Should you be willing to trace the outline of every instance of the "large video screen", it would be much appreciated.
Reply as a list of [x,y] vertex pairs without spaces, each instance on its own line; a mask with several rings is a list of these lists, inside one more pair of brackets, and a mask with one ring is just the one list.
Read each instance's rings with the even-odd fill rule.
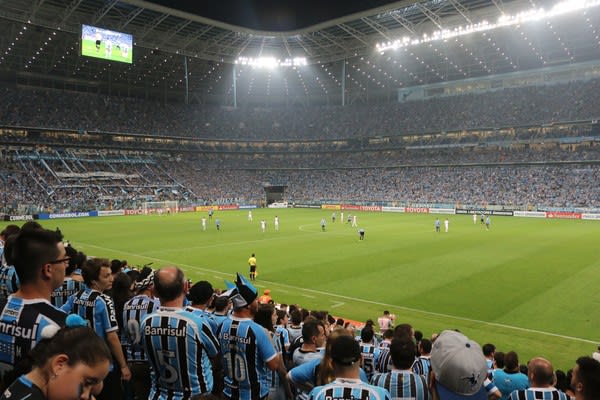
[[98,58],[119,62],[132,63],[132,35],[124,33],[87,25],[82,25],[81,46],[81,55]]

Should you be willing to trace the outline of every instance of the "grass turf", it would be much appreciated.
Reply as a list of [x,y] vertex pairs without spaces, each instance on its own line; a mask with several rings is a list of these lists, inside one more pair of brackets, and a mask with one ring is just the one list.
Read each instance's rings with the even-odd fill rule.
[[[331,223],[331,211],[317,210],[255,209],[253,222],[247,221],[247,211],[217,211],[203,233],[199,219],[207,213],[184,213],[168,216],[133,216],[41,221],[46,228],[60,227],[67,240],[88,255],[125,259],[131,264],[179,265],[192,280],[208,280],[218,287],[223,287],[223,277],[232,280],[236,271],[248,273],[247,259],[253,251],[257,255],[259,275],[256,284],[259,289],[269,288],[277,302],[296,303],[308,308],[329,310],[334,315],[361,321],[375,319],[386,309],[397,315],[397,323],[408,322],[427,336],[444,329],[458,329],[482,344],[492,342],[502,351],[517,350],[522,363],[534,356],[548,357],[558,368],[571,369],[577,356],[590,354],[599,342],[600,320],[594,317],[600,302],[600,253],[598,249],[600,222],[493,217],[490,231],[468,216],[450,215],[450,233],[435,233],[433,215],[358,212],[358,225],[366,230],[365,241],[359,241],[357,230],[344,222]],[[281,231],[274,231],[273,218],[280,215]],[[223,228],[217,233],[213,222],[218,216]],[[261,233],[259,220],[267,220],[267,232]],[[320,219],[327,219],[327,231],[321,232]]]

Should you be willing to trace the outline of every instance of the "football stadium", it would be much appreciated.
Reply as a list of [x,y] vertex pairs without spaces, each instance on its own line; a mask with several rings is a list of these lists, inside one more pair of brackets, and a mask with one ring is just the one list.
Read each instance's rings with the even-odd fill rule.
[[[203,397],[242,400],[393,398],[398,399],[600,399],[600,293],[600,1],[590,0],[414,0],[358,2],[233,1],[225,3],[146,0],[0,1],[0,91],[0,255],[0,386],[25,396],[35,388],[47,388],[44,399],[198,399]],[[83,362],[94,377],[80,382],[65,375]],[[461,342],[460,357],[451,352],[451,342]]]

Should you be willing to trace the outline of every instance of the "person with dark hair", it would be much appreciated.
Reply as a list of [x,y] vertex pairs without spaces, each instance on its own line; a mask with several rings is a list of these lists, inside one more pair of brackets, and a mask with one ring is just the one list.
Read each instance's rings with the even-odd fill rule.
[[391,342],[394,336],[394,333],[393,329],[388,329],[383,332],[382,333],[382,339],[380,343],[379,342],[379,346],[381,349],[388,348],[391,344]]
[[136,398],[141,399],[148,399],[151,385],[150,372],[150,363],[141,342],[142,338],[141,323],[146,316],[156,311],[160,306],[159,300],[154,297],[153,285],[154,271],[149,267],[144,267],[140,273],[135,284],[137,295],[126,301],[123,307],[123,321],[124,331],[122,338],[126,359],[132,374],[131,384],[133,392]]
[[5,247],[5,243],[9,236],[16,235],[21,231],[20,227],[16,225],[12,224],[6,226],[0,233],[0,267],[5,265],[4,255]]
[[293,396],[286,377],[287,371],[283,362],[283,347],[282,342],[275,332],[275,324],[277,320],[277,312],[272,304],[259,304],[258,310],[254,316],[254,321],[263,327],[269,336],[279,358],[279,367],[276,371],[272,371],[268,376],[268,380],[270,389],[268,396],[269,400],[284,400]]
[[12,254],[12,250],[13,244],[18,234],[10,234],[5,238],[3,245],[3,254],[0,260],[0,303],[5,302],[9,295],[14,293],[18,290],[20,285],[18,276],[15,269]]
[[82,268],[82,276],[87,287],[70,297],[61,309],[66,312],[76,314],[89,321],[90,325],[99,336],[104,339],[111,350],[118,368],[113,368],[107,377],[104,388],[98,397],[100,399],[113,399],[122,397],[121,380],[129,381],[131,377],[131,373],[125,359],[118,333],[118,325],[115,307],[112,298],[103,292],[112,288],[113,280],[109,260],[104,258],[94,258],[86,261]]
[[33,361],[33,369],[27,374],[23,375],[8,388],[4,392],[0,400],[15,400],[20,399],[43,400],[73,400],[88,399],[99,392],[102,387],[103,381],[109,370],[111,355],[109,350],[103,340],[97,336],[93,330],[87,327],[66,327],[57,331],[45,330],[44,335],[54,333],[53,337],[42,339],[29,355]]
[[494,355],[494,368],[495,366],[494,372],[494,374],[497,369],[503,369],[505,366],[505,360],[504,362],[505,357],[505,353],[500,351],[496,351]]
[[359,344],[350,336],[343,335],[336,338],[331,345],[331,361],[335,378],[331,383],[316,387],[311,391],[309,396],[310,400],[345,399],[391,400],[390,393],[385,389],[381,387],[370,385],[361,381],[360,376],[360,359],[361,357]]
[[412,371],[416,374],[425,376],[429,383],[429,379],[431,370],[431,363],[430,354],[432,347],[432,342],[428,339],[421,339],[417,347],[419,355],[412,366]]
[[152,385],[148,399],[169,399],[173,398],[185,400],[210,395],[214,385],[212,366],[210,358],[218,356],[218,343],[209,325],[197,315],[184,309],[183,303],[188,289],[188,284],[181,269],[174,267],[163,267],[154,274],[154,290],[160,301],[160,307],[156,312],[147,315],[141,324],[142,342],[152,366]]
[[[378,356],[375,360],[375,370],[381,373],[387,372],[393,370],[393,364],[389,348],[382,348]],[[406,323],[402,323],[395,327],[393,331],[393,338],[406,338],[414,341],[414,328],[410,324]]]
[[232,302],[233,308],[233,314],[222,322],[218,335],[224,369],[224,397],[229,400],[257,400],[265,398],[269,393],[269,387],[266,380],[270,370],[275,371],[280,369],[280,359],[263,327],[252,320],[258,309],[258,293],[255,287],[239,273],[237,273],[235,286],[226,292]]
[[488,370],[488,378],[492,379],[492,376],[494,368],[494,356],[496,349],[495,345],[491,344],[492,343],[487,343],[482,346],[482,350],[485,358],[486,358],[486,363]]
[[302,326],[302,337],[303,341],[301,346],[292,353],[293,365],[297,366],[316,358],[321,359],[322,355],[318,349],[325,345],[326,336],[324,324],[320,321],[316,319],[307,319]]
[[185,309],[195,314],[199,317],[207,322],[213,333],[216,334],[218,328],[218,324],[212,313],[207,310],[214,297],[215,293],[211,284],[207,281],[199,281],[192,286],[187,294],[187,298],[192,304]]
[[600,362],[588,356],[578,358],[572,374],[571,382],[571,386],[575,393],[575,400],[595,400],[600,399]]
[[416,357],[416,350],[414,342],[410,339],[406,338],[394,338],[389,348],[393,364],[393,369],[389,372],[375,374],[371,380],[372,384],[387,389],[393,398],[402,398],[418,400],[427,400],[431,399],[431,395],[429,391],[427,381],[425,376],[414,373],[411,369]]
[[360,340],[359,344],[361,351],[361,367],[366,374],[369,382],[375,371],[375,367],[374,366],[375,360],[379,355],[380,349],[375,343],[375,333],[372,325],[366,325],[361,329],[360,336]]
[[228,316],[229,311],[231,307],[231,302],[226,295],[219,295],[214,298],[214,305],[213,318],[217,323],[217,328],[220,328],[223,322]]
[[[15,367],[41,339],[41,333],[48,325],[57,328],[64,325],[66,314],[53,306],[50,301],[52,291],[61,285],[65,275],[65,271],[68,260],[63,244],[55,232],[43,229],[33,229],[19,232],[11,246],[11,258],[20,282],[20,288],[6,299],[0,306],[0,328],[3,333],[0,337],[0,373],[4,374]],[[28,372],[28,366],[24,366],[25,371],[17,368],[14,374],[4,377],[4,384],[9,385],[19,374]]]
[[527,376],[519,371],[519,361],[517,353],[511,350],[510,352],[506,353],[504,358],[505,368],[495,370],[493,377],[493,382],[502,394],[502,400],[507,400],[512,392],[516,390],[527,389],[529,386],[529,381]]
[[380,332],[382,333],[388,329],[392,329],[396,317],[387,310],[383,311],[383,315],[378,318],[378,323]]
[[283,353],[283,355],[287,353],[291,345],[290,336],[289,332],[287,328],[288,320],[288,315],[286,311],[287,310],[279,309],[276,312],[277,318],[275,324],[275,333],[276,339],[280,341]]
[[518,400],[534,398],[550,398],[556,400],[569,400],[569,397],[565,393],[554,388],[554,381],[555,379],[553,367],[550,361],[540,357],[536,357],[529,361],[528,366],[528,376],[530,387],[526,389],[521,389],[511,392],[508,399],[513,400]]
[[51,296],[51,301],[54,306],[58,308],[65,304],[70,296],[85,288],[85,284],[81,281],[73,278],[75,270],[85,262],[85,255],[82,253],[78,253],[72,246],[66,246],[65,249],[67,258],[69,258],[64,279],[61,286],[53,291]]
[[295,309],[290,312],[290,322],[288,327],[287,327],[289,334],[290,339],[290,343],[294,342],[296,339],[302,335],[302,314],[299,309]]

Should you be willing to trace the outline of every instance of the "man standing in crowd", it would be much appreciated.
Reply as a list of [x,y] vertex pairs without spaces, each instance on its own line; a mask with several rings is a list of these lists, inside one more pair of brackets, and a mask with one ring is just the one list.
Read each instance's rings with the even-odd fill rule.
[[280,358],[274,348],[267,331],[252,319],[258,310],[257,291],[251,283],[238,273],[235,287],[226,292],[230,296],[233,306],[233,314],[228,318],[224,320],[218,334],[224,370],[224,397],[229,400],[257,400],[264,399],[269,393],[269,381],[270,371],[279,370]]
[[188,400],[210,395],[213,388],[213,373],[210,359],[218,356],[218,343],[209,326],[199,317],[183,308],[183,303],[188,287],[183,272],[177,267],[164,267],[154,274],[154,289],[161,305],[157,312],[147,315],[141,325],[142,341],[152,365],[152,386],[149,399],[177,399]]
[[[48,326],[53,326],[57,329],[65,324],[66,314],[50,304],[51,292],[61,285],[63,281],[68,260],[62,240],[56,232],[43,229],[22,230],[15,238],[11,248],[11,257],[21,285],[19,289],[8,297],[0,306],[0,326],[2,333],[0,337],[0,371],[3,375],[17,365],[41,339],[41,331]],[[7,386],[19,376],[5,376],[4,382]]]
[[250,268],[250,272],[249,274],[250,280],[254,281],[256,279],[257,261],[255,255],[255,253],[252,253],[250,258],[248,259],[248,263]]
[[411,399],[420,400],[430,400],[431,396],[425,376],[413,373],[411,367],[415,361],[416,351],[414,342],[408,337],[402,338],[394,338],[391,343],[390,350],[393,366],[390,372],[375,374],[371,380],[374,385],[382,387],[388,390],[393,398]]
[[100,337],[104,339],[111,350],[114,358],[115,366],[105,380],[102,392],[98,395],[98,399],[115,399],[123,395],[120,384],[122,380],[130,380],[131,375],[118,334],[118,324],[113,299],[103,292],[112,288],[113,277],[109,260],[102,258],[95,258],[86,260],[82,268],[82,274],[87,288],[79,291],[68,299],[68,301],[61,307],[64,312],[77,314],[87,321]]
[[349,399],[390,400],[390,393],[384,388],[367,384],[360,380],[360,360],[361,356],[360,349],[358,342],[352,336],[341,335],[333,340],[331,347],[331,356],[334,376],[335,380],[327,385],[315,387],[310,393],[310,400]]
[[159,301],[154,296],[154,271],[149,267],[145,267],[141,272],[138,280],[135,285],[138,294],[124,303],[123,312],[123,324],[125,331],[122,335],[126,358],[132,374],[131,382],[134,395],[139,399],[147,399],[150,393],[151,381],[151,373],[150,364],[142,343],[142,335],[141,324],[146,316],[156,311],[160,305]]
[[574,368],[571,382],[571,386],[575,393],[575,400],[595,400],[600,399],[600,362],[590,357],[581,357],[576,361],[576,365]]
[[528,367],[528,376],[530,387],[527,389],[517,390],[512,392],[509,397],[510,400],[546,399],[561,400],[569,400],[569,396],[553,387],[555,378],[553,367],[549,360],[539,357],[529,360]]
[[206,322],[211,329],[212,333],[216,335],[218,324],[212,313],[207,310],[214,297],[214,290],[210,282],[206,281],[199,281],[192,286],[189,290],[187,297],[191,304],[192,305],[185,309],[195,314]]
[[321,359],[322,355],[319,350],[325,345],[326,337],[325,328],[323,322],[313,318],[307,318],[302,327],[302,338],[303,340],[302,345],[293,352],[292,357],[294,366],[298,366],[316,358]]
[[506,353],[504,359],[505,365],[504,369],[495,370],[493,376],[493,382],[502,394],[502,400],[507,400],[513,391],[518,390],[527,389],[529,386],[528,376],[520,372],[518,356],[516,352],[512,351]]

